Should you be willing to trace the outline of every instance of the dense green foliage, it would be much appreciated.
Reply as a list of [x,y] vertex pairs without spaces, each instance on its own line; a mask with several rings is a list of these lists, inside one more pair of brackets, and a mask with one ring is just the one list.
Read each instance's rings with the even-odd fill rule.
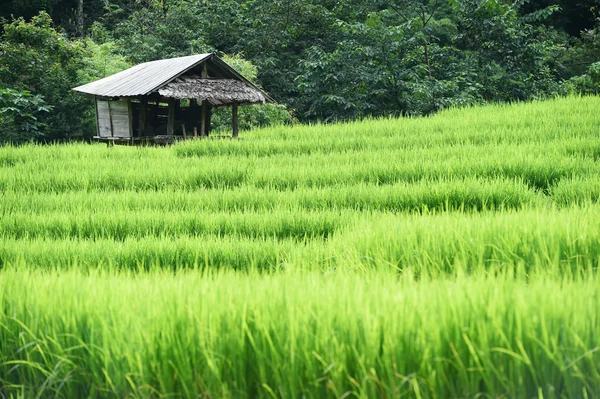
[[314,397],[499,397],[590,398],[600,396],[600,289],[600,181],[597,111],[600,103],[597,97],[571,97],[544,102],[448,110],[423,118],[385,118],[340,124],[264,128],[247,133],[244,140],[196,140],[165,148],[111,147],[81,144],[5,146],[0,151],[0,393],[8,397]]
[[44,98],[40,95],[33,95],[27,90],[0,89],[0,131],[2,131],[0,138],[0,142],[8,142],[17,143],[38,137],[44,135],[44,130],[48,127],[43,121],[43,114],[50,111],[52,107],[45,104]]
[[[88,138],[94,133],[91,103],[68,89],[97,78],[99,72],[113,72],[139,62],[206,52],[233,54],[248,61],[255,80],[281,105],[243,109],[240,128],[247,129],[297,120],[305,122],[347,120],[372,116],[427,115],[448,107],[504,101],[531,100],[569,93],[597,93],[597,65],[600,46],[596,16],[597,0],[560,1],[524,0],[298,0],[284,1],[250,0],[224,0],[216,2],[196,0],[29,0],[25,2],[11,1],[0,12],[6,18],[0,25],[0,86],[41,96],[54,111],[41,117],[47,128],[40,134],[23,135],[23,139],[60,140],[72,138]],[[231,122],[222,112],[215,120],[214,130],[219,131]]]
[[[41,131],[30,131],[29,135],[22,134],[22,139],[39,138],[58,139],[82,137],[93,126],[92,111],[89,100],[70,91],[70,86],[77,82],[78,72],[84,65],[83,46],[78,42],[71,41],[56,31],[48,14],[42,13],[27,23],[21,18],[3,26],[3,34],[0,39],[0,84],[22,91],[27,90],[43,99],[47,106],[54,108],[43,118],[46,128]],[[19,102],[13,102],[13,108],[21,109]]]

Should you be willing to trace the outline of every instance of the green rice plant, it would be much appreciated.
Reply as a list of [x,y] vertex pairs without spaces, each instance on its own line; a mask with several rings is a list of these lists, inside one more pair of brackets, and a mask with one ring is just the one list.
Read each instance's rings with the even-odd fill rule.
[[552,195],[556,204],[560,206],[567,207],[574,205],[581,205],[589,203],[597,203],[600,199],[600,178],[590,176],[588,177],[579,177],[561,181],[552,189]]
[[495,106],[463,110],[460,117],[454,117],[454,111],[447,111],[430,118],[369,120],[332,126],[323,125],[265,129],[250,133],[245,140],[198,140],[177,145],[170,149],[92,146],[73,144],[69,145],[8,147],[0,149],[0,159],[8,160],[0,166],[0,188],[4,191],[33,192],[95,191],[131,190],[136,191],[178,190],[191,191],[215,188],[229,189],[244,186],[282,190],[316,187],[324,188],[362,184],[381,185],[475,178],[521,179],[531,188],[546,193],[562,179],[587,176],[600,172],[600,167],[593,157],[580,157],[577,148],[590,149],[597,134],[593,118],[598,101],[592,97],[566,99],[515,106]]
[[480,147],[467,145],[455,147],[422,149],[409,151],[395,149],[389,150],[294,156],[288,155],[265,158],[239,157],[234,163],[228,156],[216,156],[190,159],[164,156],[138,159],[129,155],[137,149],[127,147],[118,159],[98,159],[85,163],[80,160],[59,161],[48,167],[44,158],[36,162],[27,162],[8,168],[0,168],[0,185],[4,191],[35,192],[96,191],[111,191],[118,190],[153,191],[169,189],[190,191],[215,188],[229,189],[244,185],[282,190],[310,187],[332,187],[361,184],[385,185],[403,182],[438,181],[475,178],[508,179],[521,179],[534,189],[547,189],[564,177],[586,176],[600,172],[600,166],[591,159],[566,156],[561,149],[530,146],[520,148],[514,145]]
[[[0,243],[0,262],[7,267],[23,263],[29,267],[65,269],[75,268],[90,269],[116,268],[122,270],[147,270],[157,267],[173,270],[204,268],[245,270],[252,268],[265,271],[284,270],[309,270],[328,273],[338,270],[359,270],[386,271],[402,274],[409,272],[422,278],[440,278],[460,274],[487,273],[494,274],[521,268],[521,278],[535,279],[537,275],[551,274],[557,278],[585,275],[591,271],[596,271],[600,262],[600,207],[591,206],[583,208],[488,211],[482,213],[449,211],[420,214],[400,214],[378,213],[361,217],[339,217],[340,224],[326,237],[319,234],[298,236],[293,234],[293,225],[286,234],[277,235],[271,224],[256,225],[252,234],[248,234],[245,223],[258,221],[252,213],[248,219],[242,214],[235,227],[235,219],[219,221],[231,224],[230,231],[206,231],[201,234],[185,234],[185,224],[145,226],[134,218],[127,230],[107,230],[90,231],[67,228],[62,233],[51,228],[28,235],[5,235]],[[297,227],[307,230],[311,225],[300,223]],[[134,230],[139,224],[142,230]],[[151,230],[159,226],[162,230]]]
[[597,304],[600,297],[600,194],[596,97],[572,97],[542,102],[448,110],[427,118],[375,119],[331,125],[276,127],[244,133],[241,140],[192,140],[164,148],[67,144],[0,147],[0,397],[18,398],[129,397],[135,398],[190,397],[346,398],[397,397],[433,398],[484,397],[591,398],[600,396],[600,315]]
[[566,154],[578,156],[585,158],[590,158],[596,161],[600,160],[600,144],[597,137],[591,137],[584,139],[578,140],[568,144],[566,147]]
[[301,239],[307,237],[317,237],[326,238],[336,230],[351,222],[353,215],[322,211],[321,212],[301,213],[286,210],[268,213],[258,212],[219,213],[159,212],[146,210],[141,212],[116,212],[100,214],[93,214],[88,212],[74,213],[57,212],[35,215],[24,213],[13,213],[8,216],[0,218],[0,237],[17,239],[41,237],[48,238],[75,238],[92,239],[107,238],[115,240],[122,240],[128,237],[144,237],[151,236],[167,238],[171,237],[212,235],[221,236],[236,236],[262,238],[271,237]]
[[122,271],[135,270],[139,271],[156,269],[178,271],[189,269],[229,269],[245,271],[252,269],[267,271],[290,267],[289,258],[301,255],[309,259],[313,258],[318,259],[323,253],[324,241],[314,240],[299,241],[288,239],[229,237],[205,236],[192,236],[170,237],[128,237],[120,241],[105,238],[89,239],[70,238],[58,239],[41,238],[21,239],[4,238],[0,242],[0,268],[37,268],[45,270],[118,270]]
[[600,395],[599,275],[591,274],[584,279],[556,279],[548,274],[528,283],[505,275],[460,277],[449,280],[417,280],[407,277],[398,279],[388,273],[345,274],[283,273],[271,274],[189,271],[176,274],[158,271],[143,274],[103,271],[84,273],[77,271],[43,272],[26,269],[4,271],[0,284],[0,378],[5,394],[52,397],[159,397],[163,396],[259,398],[386,397],[595,397]]
[[585,275],[591,270],[597,270],[600,262],[600,208],[596,206],[560,210],[541,208],[517,211],[507,210],[481,214],[459,214],[455,212],[427,215],[391,215],[368,219],[333,236],[328,243],[329,258],[324,259],[322,267],[327,268],[336,267],[364,269],[390,269],[400,271],[408,269],[413,273],[434,277],[462,273],[485,272],[496,273],[506,268],[511,269],[519,265],[527,275],[535,276],[539,273],[550,273],[556,276]]
[[203,157],[216,155],[264,157],[263,156],[332,154],[350,151],[378,151],[390,148],[409,150],[436,147],[446,148],[458,145],[486,145],[540,143],[567,139],[593,138],[597,136],[597,127],[594,121],[598,100],[592,97],[572,98],[518,105],[493,105],[468,109],[447,110],[429,117],[419,118],[383,119],[327,125],[284,127],[274,127],[253,132],[251,136],[239,141],[208,140],[183,143],[175,147],[176,155],[184,157],[196,156]]
[[[18,229],[27,230],[27,223],[32,223],[37,215],[67,213],[66,219],[113,217],[127,218],[129,214],[147,213],[156,215],[178,213],[187,218],[213,213],[268,212],[283,212],[293,214],[339,211],[389,211],[393,212],[431,210],[520,208],[543,202],[545,198],[529,189],[527,185],[519,180],[497,179],[459,179],[444,181],[422,181],[414,184],[402,183],[381,186],[361,184],[328,188],[300,188],[292,190],[259,189],[245,186],[232,189],[218,189],[186,191],[163,190],[155,192],[113,191],[94,194],[84,191],[57,193],[33,193],[28,195],[12,192],[4,193],[0,206],[0,223],[16,225]],[[24,220],[23,225],[15,219],[19,216]]]

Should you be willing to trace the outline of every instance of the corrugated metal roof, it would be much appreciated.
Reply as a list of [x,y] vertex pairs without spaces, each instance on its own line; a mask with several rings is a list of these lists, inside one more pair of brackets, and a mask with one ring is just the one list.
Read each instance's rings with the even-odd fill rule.
[[91,83],[74,88],[73,90],[97,96],[114,97],[125,97],[147,95],[211,56],[211,53],[183,57],[160,60],[140,64],[118,73]]

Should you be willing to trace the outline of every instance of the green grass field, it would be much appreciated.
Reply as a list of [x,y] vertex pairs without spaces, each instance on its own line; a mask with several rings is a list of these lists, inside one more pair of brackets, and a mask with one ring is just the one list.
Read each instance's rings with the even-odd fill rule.
[[280,127],[242,133],[243,140],[198,140],[161,148],[111,147],[81,144],[0,148],[0,398],[245,398],[592,398],[600,396],[600,97],[583,97],[522,104],[451,110],[426,118],[369,120],[339,125]]

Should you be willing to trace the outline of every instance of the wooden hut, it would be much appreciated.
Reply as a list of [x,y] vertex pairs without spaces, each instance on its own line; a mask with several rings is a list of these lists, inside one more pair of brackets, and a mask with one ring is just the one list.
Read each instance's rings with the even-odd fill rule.
[[73,89],[93,97],[96,105],[97,134],[94,138],[99,141],[128,143],[141,142],[172,143],[176,138],[202,137],[210,134],[211,116],[212,109],[216,107],[232,107],[232,119],[233,137],[238,137],[238,106],[271,102],[267,94],[261,90],[213,53],[161,60],[140,64],[119,73]]

